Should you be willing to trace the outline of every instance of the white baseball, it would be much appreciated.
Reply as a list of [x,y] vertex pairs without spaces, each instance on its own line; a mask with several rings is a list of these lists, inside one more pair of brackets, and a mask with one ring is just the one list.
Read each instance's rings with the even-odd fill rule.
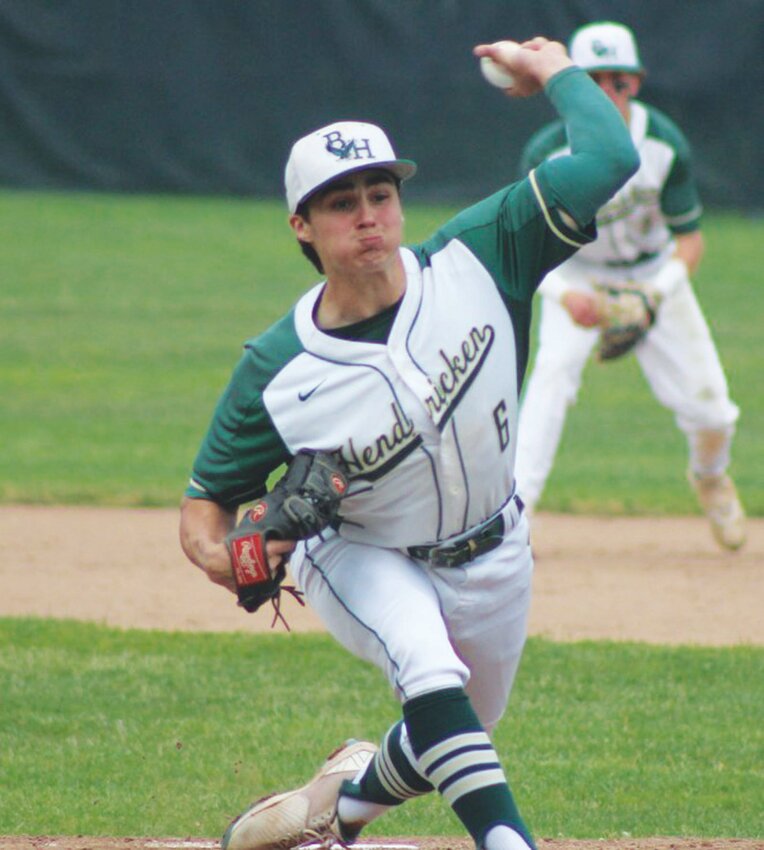
[[[491,58],[491,57],[485,56],[480,58],[480,69],[484,77],[490,84],[502,89],[513,88],[515,81],[513,75]],[[519,49],[519,45],[513,41],[500,41],[503,55],[509,58],[514,51]]]

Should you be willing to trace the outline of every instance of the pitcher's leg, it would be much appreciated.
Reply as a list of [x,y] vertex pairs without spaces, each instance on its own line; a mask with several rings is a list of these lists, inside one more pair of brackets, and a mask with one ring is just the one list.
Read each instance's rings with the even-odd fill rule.
[[414,753],[425,775],[449,804],[470,833],[477,847],[534,848],[532,838],[519,813],[497,755],[485,730],[480,723],[463,689],[453,688],[422,695],[406,702],[403,707],[405,720]]
[[530,609],[533,565],[527,520],[523,516],[501,545],[461,570],[439,569],[434,577],[452,643],[470,671],[466,691],[482,725],[490,734],[504,714],[519,666],[526,639],[528,613]]
[[[478,844],[498,848],[515,846],[532,847],[532,841],[518,813],[497,756],[464,688],[472,674],[461,658],[450,631],[446,608],[460,609],[459,598],[469,607],[489,591],[487,574],[477,583],[455,581],[450,598],[443,591],[443,583],[436,580],[435,572],[399,554],[330,540],[307,554],[295,573],[311,602],[336,637],[358,655],[374,662],[385,671],[403,703],[404,721],[393,725],[362,775],[343,784],[338,804],[336,830],[347,838],[354,838],[360,829],[391,806],[435,788],[453,808]],[[524,606],[518,622],[511,628],[514,656],[504,649],[508,639],[499,627],[499,611],[496,617],[496,650],[511,674],[499,677],[499,694],[480,695],[494,715],[500,714],[499,702],[505,703],[522,646],[527,600],[517,593]],[[527,525],[497,550],[511,573],[519,539],[527,550]],[[482,562],[491,552],[466,567],[450,570],[451,576],[474,573],[480,579]],[[486,652],[478,659],[490,669],[476,671],[481,677],[494,669],[497,661]],[[517,571],[530,573],[530,557],[519,566]],[[469,628],[460,628],[466,643],[470,637]],[[498,584],[498,567],[493,582]]]
[[[461,691],[470,673],[452,648],[440,611],[438,597],[423,567],[395,550],[352,544],[328,530],[322,539],[300,543],[291,558],[291,572],[332,635],[356,656],[370,661],[382,669],[403,703],[424,692]],[[432,790],[432,785],[420,768],[410,746],[407,752],[403,742],[403,723],[399,720],[386,735],[381,749],[368,742],[350,742],[333,753],[305,786],[257,801],[231,824],[223,839],[223,850],[279,850],[309,841],[352,842],[366,824],[406,799]]]
[[311,606],[335,639],[356,656],[374,664],[382,670],[401,701],[425,692],[445,687],[464,687],[469,677],[469,671],[452,647],[441,613],[438,595],[425,569],[398,551],[351,543],[332,533],[324,543],[298,546],[291,563],[293,574]]

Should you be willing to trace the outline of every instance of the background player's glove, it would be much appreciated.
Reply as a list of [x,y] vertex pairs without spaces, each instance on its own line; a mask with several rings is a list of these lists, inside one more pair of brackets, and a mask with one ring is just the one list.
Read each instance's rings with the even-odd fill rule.
[[224,540],[231,557],[239,604],[249,612],[254,612],[266,601],[273,600],[278,615],[278,600],[286,570],[286,558],[282,560],[274,572],[270,569],[265,547],[269,540],[292,540],[307,539],[325,529],[336,517],[348,483],[347,469],[339,457],[327,453],[302,450],[294,457],[285,473],[272,490],[248,509],[237,526]]
[[599,361],[609,361],[622,356],[633,349],[655,322],[658,303],[658,298],[652,290],[644,286],[621,288],[607,288],[602,290],[600,310],[602,317],[600,322],[601,332],[598,356]]

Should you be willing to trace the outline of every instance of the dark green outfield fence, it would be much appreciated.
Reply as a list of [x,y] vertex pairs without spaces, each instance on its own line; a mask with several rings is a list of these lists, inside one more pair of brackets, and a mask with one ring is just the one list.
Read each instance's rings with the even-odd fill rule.
[[544,98],[512,103],[482,81],[470,49],[476,42],[506,37],[523,39],[539,33],[564,40],[576,26],[595,19],[618,19],[634,27],[648,72],[643,95],[678,119],[694,145],[700,186],[707,206],[761,210],[764,185],[764,0],[379,0],[0,0],[0,184],[10,187],[145,192],[178,192],[281,196],[283,166],[291,140],[336,118],[357,118],[381,122],[392,134],[401,154],[417,159],[421,172],[409,188],[409,197],[432,201],[459,201],[476,197],[515,178],[520,149],[532,131],[553,116]]

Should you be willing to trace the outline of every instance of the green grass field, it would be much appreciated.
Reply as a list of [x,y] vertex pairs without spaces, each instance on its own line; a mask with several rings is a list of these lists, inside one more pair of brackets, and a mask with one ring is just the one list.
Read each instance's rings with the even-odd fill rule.
[[[0,300],[0,503],[176,506],[214,404],[246,340],[277,318],[315,278],[287,230],[282,203],[219,199],[0,193],[4,264]],[[345,654],[324,635],[190,635],[111,630],[97,625],[0,618],[0,834],[220,835],[230,817],[259,794],[301,783],[326,753],[348,734],[378,739],[399,711],[379,674]],[[764,648],[711,649],[600,643],[560,644],[531,639],[508,714],[495,739],[523,812],[537,835],[575,837],[676,835],[764,837],[764,735],[762,728]],[[689,513],[697,510],[684,481],[684,445],[669,416],[652,400],[632,360],[603,367],[593,364],[568,426],[543,507],[606,513]],[[764,495],[758,476],[764,408],[759,369],[764,293],[757,280],[764,261],[764,221],[719,214],[707,217],[708,255],[696,285],[725,362],[734,397],[743,409],[732,468],[750,514],[764,514]],[[445,805],[433,795],[405,806],[374,825],[374,835],[464,833]],[[427,235],[450,210],[409,206],[406,220],[411,241]]]
[[[349,734],[377,741],[399,711],[377,672],[346,654],[325,635],[191,635],[117,631],[96,625],[0,619],[0,776],[0,834],[220,835],[231,817],[260,794],[301,784],[328,752]],[[764,691],[764,650],[742,647],[726,650],[599,643],[557,644],[534,638],[529,643],[508,714],[497,730],[495,742],[525,816],[538,836],[583,838],[662,835],[764,837],[764,731],[760,722]],[[373,835],[462,834],[463,830],[436,794],[410,803],[374,824]]]
[[[4,401],[0,413],[0,501],[158,506],[176,504],[217,398],[239,356],[241,343],[279,317],[316,278],[291,238],[282,203],[223,199],[57,195],[0,191],[4,262],[0,304],[0,385]],[[572,411],[542,508],[610,513],[690,513],[698,510],[684,480],[685,446],[668,413],[657,406],[632,359],[608,365],[590,364],[578,406]],[[759,436],[764,430],[764,394],[759,376],[764,290],[757,282],[764,260],[764,222],[727,214],[707,216],[708,253],[696,286],[721,350],[733,393],[743,412],[735,445],[733,470],[750,514],[764,514],[764,489],[759,486]],[[413,206],[407,208],[407,237],[413,241],[430,233],[451,211]]]

